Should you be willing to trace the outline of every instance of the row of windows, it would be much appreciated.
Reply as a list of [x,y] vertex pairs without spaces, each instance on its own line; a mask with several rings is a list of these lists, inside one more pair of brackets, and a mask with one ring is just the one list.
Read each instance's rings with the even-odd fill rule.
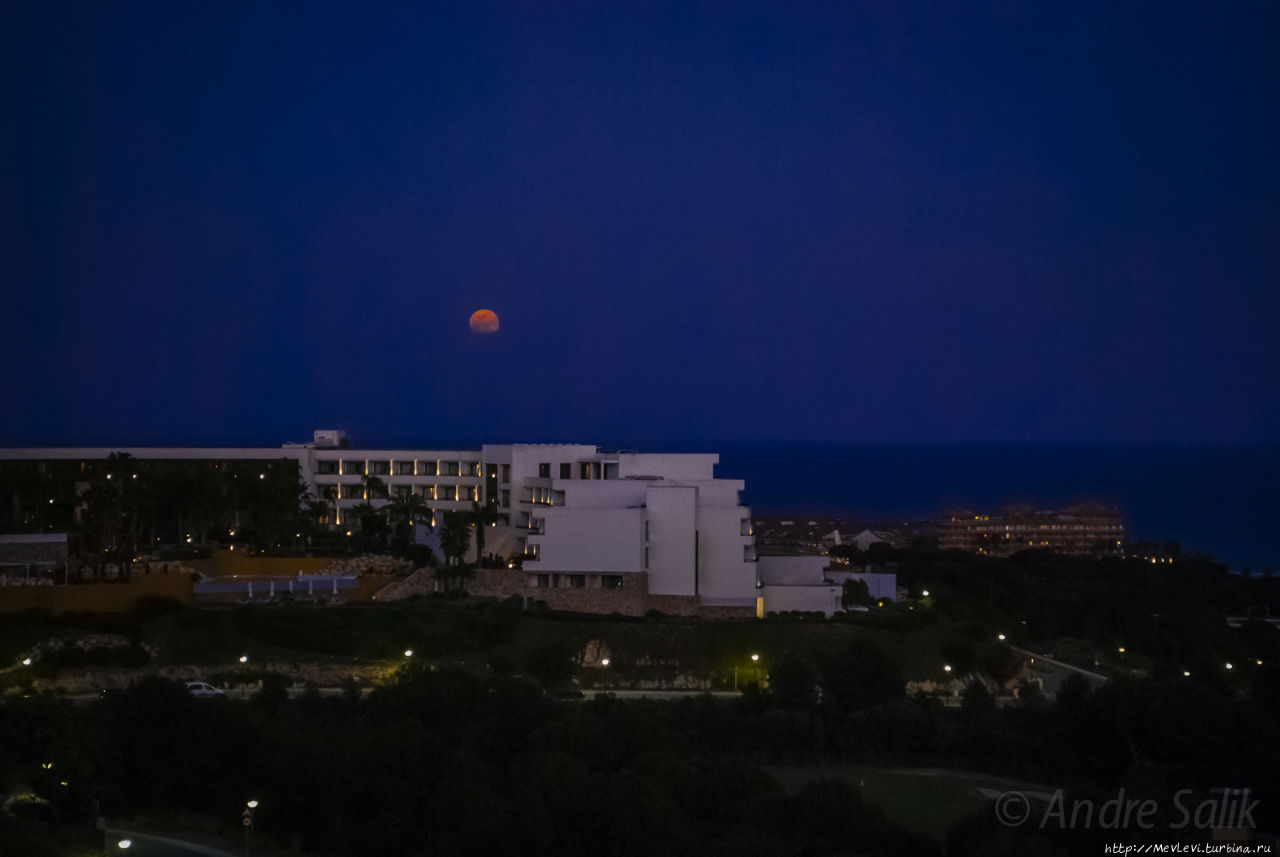
[[[385,476],[392,475],[394,464],[394,474],[398,476],[453,476],[476,477],[481,476],[480,463],[476,461],[432,460],[406,460],[402,461],[376,460],[326,459],[316,461],[316,474],[321,475],[360,475]],[[503,481],[510,482],[510,465],[502,465]]]
[[[579,478],[585,480],[605,478],[601,462],[593,462],[585,461],[579,463]],[[573,462],[563,462],[558,465],[559,479],[573,479]],[[544,462],[538,465],[540,478],[550,478],[552,474],[552,463]]]
[[[333,486],[338,489],[336,499],[389,499],[392,493],[398,498],[404,498],[416,494],[428,500],[467,501],[478,501],[478,488],[473,485],[431,485],[413,486],[403,485],[393,486],[390,492],[386,486],[366,486],[359,484]],[[509,491],[503,490],[502,495],[502,505],[509,505]]]

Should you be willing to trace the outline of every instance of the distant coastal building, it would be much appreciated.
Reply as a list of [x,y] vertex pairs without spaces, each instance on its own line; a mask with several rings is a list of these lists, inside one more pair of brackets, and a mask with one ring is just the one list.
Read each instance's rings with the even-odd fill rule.
[[355,523],[357,508],[367,504],[377,508],[413,494],[423,499],[432,526],[441,524],[446,512],[491,505],[496,518],[485,538],[486,551],[512,558],[510,569],[480,569],[473,590],[502,597],[518,595],[561,609],[640,615],[652,609],[684,614],[747,616],[756,614],[755,550],[749,509],[740,503],[744,482],[714,477],[718,454],[650,454],[601,450],[595,446],[574,444],[486,444],[477,449],[357,449],[338,431],[315,431],[312,442],[270,448],[58,448],[0,450],[0,462],[32,462],[50,479],[75,485],[66,492],[76,500],[76,520],[83,520],[85,495],[93,481],[102,477],[111,458],[124,454],[139,462],[203,462],[216,467],[234,466],[248,482],[295,473],[308,494],[329,504],[328,528],[340,530]]
[[991,514],[962,510],[949,511],[943,515],[938,528],[939,547],[944,550],[960,550],[1004,557],[1023,550],[1044,550],[1070,555],[1095,556],[1122,556],[1125,526],[1117,510],[1096,504],[1084,503],[1061,510],[1037,510],[1023,506],[1010,507],[999,513]]

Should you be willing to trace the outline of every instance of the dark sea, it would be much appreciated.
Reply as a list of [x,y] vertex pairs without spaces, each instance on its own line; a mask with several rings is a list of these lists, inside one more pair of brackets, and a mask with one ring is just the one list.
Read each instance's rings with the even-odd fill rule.
[[1129,540],[1180,541],[1184,550],[1211,553],[1234,570],[1280,568],[1280,446],[1212,446],[850,445],[776,443],[698,444],[700,450],[720,452],[719,477],[745,479],[745,501],[758,513],[832,514],[870,521],[935,519],[952,507],[992,512],[1015,502],[1041,508],[1058,508],[1088,499],[1118,508],[1123,515]]

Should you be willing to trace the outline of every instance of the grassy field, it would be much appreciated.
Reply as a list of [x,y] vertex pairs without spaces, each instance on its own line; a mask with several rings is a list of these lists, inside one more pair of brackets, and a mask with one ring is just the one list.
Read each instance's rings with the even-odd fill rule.
[[983,794],[981,789],[993,790],[1046,791],[1046,787],[965,771],[936,769],[882,768],[855,766],[823,766],[819,767],[779,767],[767,769],[792,794],[812,779],[843,778],[856,787],[867,803],[880,809],[892,825],[941,840],[953,825],[991,806],[994,799]]

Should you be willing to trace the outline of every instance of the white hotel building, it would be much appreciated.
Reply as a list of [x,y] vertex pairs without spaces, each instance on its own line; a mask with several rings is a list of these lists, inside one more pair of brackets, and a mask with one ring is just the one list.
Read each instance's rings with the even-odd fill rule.
[[407,493],[422,496],[437,525],[444,511],[468,509],[473,501],[495,504],[500,521],[485,538],[485,553],[526,557],[520,569],[481,570],[469,588],[477,594],[520,595],[560,608],[639,615],[652,608],[672,613],[734,616],[758,614],[755,556],[749,509],[741,504],[742,481],[715,478],[716,454],[651,454],[603,451],[590,444],[484,444],[480,450],[353,449],[339,431],[316,431],[312,442],[271,448],[61,448],[0,450],[0,460],[96,460],[121,451],[141,460],[236,461],[296,461],[300,477],[314,497],[332,497],[339,529],[353,506],[366,502],[379,506]]

